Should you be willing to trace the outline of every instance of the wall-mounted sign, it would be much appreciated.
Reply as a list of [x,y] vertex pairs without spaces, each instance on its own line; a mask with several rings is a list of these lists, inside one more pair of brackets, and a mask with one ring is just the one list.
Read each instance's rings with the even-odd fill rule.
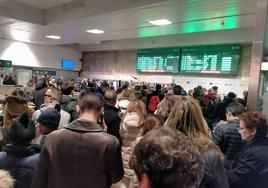
[[33,75],[43,75],[56,76],[56,71],[48,70],[44,70],[34,69],[33,71]]
[[0,60],[0,67],[8,68],[12,68],[12,61],[8,60]]
[[158,48],[156,49],[142,49],[138,51],[137,58],[137,62],[136,67],[138,72],[145,72],[158,73],[156,72],[165,73],[178,73],[179,69],[180,52],[180,48]]
[[231,75],[236,75],[238,74],[240,59],[241,50],[240,45],[218,45],[214,46],[204,46],[190,47],[182,48],[181,58],[180,71],[181,74],[208,74]]

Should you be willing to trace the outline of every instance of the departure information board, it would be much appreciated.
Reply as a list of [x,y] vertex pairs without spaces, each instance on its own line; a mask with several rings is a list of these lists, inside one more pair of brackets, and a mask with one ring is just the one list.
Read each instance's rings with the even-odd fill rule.
[[239,70],[240,58],[241,50],[240,45],[219,45],[215,46],[206,46],[190,47],[182,48],[181,56],[180,71],[181,74],[208,74],[231,75],[237,75]]
[[137,58],[137,62],[136,67],[138,72],[148,72],[171,73],[178,73],[179,69],[180,52],[180,48],[159,48],[157,49],[142,49],[138,51]]

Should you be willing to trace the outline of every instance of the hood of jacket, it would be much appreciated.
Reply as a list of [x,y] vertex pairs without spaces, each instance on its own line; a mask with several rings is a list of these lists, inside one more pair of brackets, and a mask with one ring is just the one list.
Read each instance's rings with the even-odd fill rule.
[[35,154],[40,153],[41,149],[42,148],[38,145],[22,145],[24,146],[20,145],[8,144],[3,148],[3,152],[4,151],[9,155],[15,156],[18,157],[25,157],[30,156]]
[[76,100],[74,98],[68,95],[62,95],[61,104],[62,104],[71,100]]

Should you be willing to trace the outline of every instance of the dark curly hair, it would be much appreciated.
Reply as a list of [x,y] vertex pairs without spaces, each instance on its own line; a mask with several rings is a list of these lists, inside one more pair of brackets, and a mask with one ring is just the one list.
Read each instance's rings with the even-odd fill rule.
[[173,130],[169,128],[157,128],[147,133],[140,141],[136,146],[130,159],[129,166],[133,168],[139,180],[141,180],[142,174],[147,174],[150,180],[152,187],[157,188],[181,188],[198,187],[203,175],[204,162],[199,152],[185,135],[177,131]]
[[257,130],[255,137],[266,137],[267,133],[267,121],[266,116],[259,112],[246,112],[239,116],[239,117],[244,123],[246,128],[256,128]]

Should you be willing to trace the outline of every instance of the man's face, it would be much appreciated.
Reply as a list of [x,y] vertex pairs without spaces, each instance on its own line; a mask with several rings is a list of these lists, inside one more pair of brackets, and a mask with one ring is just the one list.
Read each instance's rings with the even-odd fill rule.
[[48,89],[45,94],[44,98],[44,102],[45,104],[49,104],[53,102],[55,99],[55,97],[53,95],[51,90],[49,89]]

